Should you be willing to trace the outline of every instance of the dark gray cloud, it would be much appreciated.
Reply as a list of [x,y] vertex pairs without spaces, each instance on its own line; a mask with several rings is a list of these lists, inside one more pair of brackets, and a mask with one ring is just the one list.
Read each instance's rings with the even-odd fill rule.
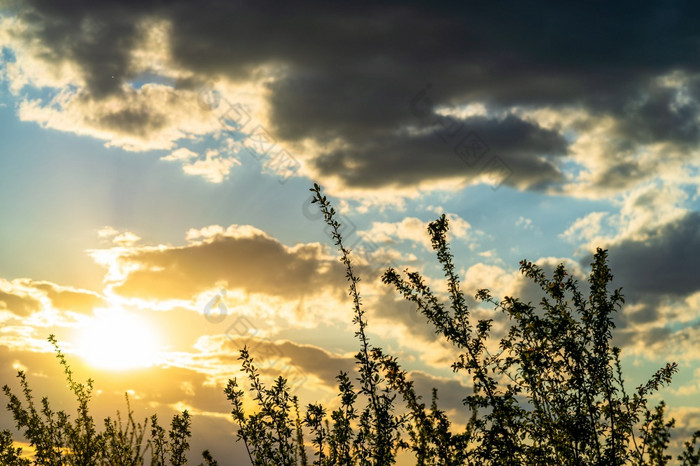
[[[696,100],[680,98],[675,90],[667,87],[652,86],[648,88],[645,93],[641,93],[635,101],[628,102],[619,112],[621,130],[631,138],[638,142],[673,142],[684,145],[696,145],[699,139],[700,129],[697,123],[700,112],[700,107]],[[694,78],[691,83],[691,87],[697,87],[698,78]],[[688,97],[698,95],[696,89],[689,93]]]
[[610,261],[612,270],[619,284],[629,293],[635,294],[670,295],[677,297],[683,297],[700,290],[700,212],[690,212],[681,218],[649,232],[649,238],[644,240],[626,240],[610,248]]
[[136,136],[140,138],[146,138],[150,134],[165,126],[166,122],[166,117],[149,109],[143,107],[138,109],[133,109],[127,108],[104,115],[99,118],[99,124],[100,126],[118,130],[124,134]]
[[364,140],[359,136],[349,148],[324,154],[313,162],[322,174],[339,176],[348,186],[377,187],[389,184],[404,186],[415,185],[423,181],[462,176],[468,179],[483,173],[498,176],[500,164],[493,164],[493,151],[489,150],[463,153],[464,159],[460,157],[460,148],[469,152],[468,139],[463,141],[472,130],[484,141],[500,141],[497,155],[511,171],[505,182],[525,188],[543,187],[550,183],[561,180],[562,175],[552,162],[543,157],[549,155],[560,155],[566,153],[566,144],[559,135],[510,115],[503,120],[474,117],[463,120],[454,119],[452,124],[461,125],[465,128],[458,137],[444,140],[439,137],[445,127],[441,125],[430,125],[428,134],[413,136],[388,132],[381,138]]
[[[627,239],[609,247],[609,265],[614,278],[611,288],[621,288],[626,304],[622,311],[615,314],[615,320],[620,330],[621,343],[635,337],[626,327],[630,324],[665,323],[659,309],[666,305],[672,306],[684,298],[700,290],[700,216],[699,212],[688,212],[683,217],[645,232],[648,236],[644,239]],[[667,338],[671,332],[669,328],[661,327],[648,331],[645,335],[650,344]],[[581,260],[582,265],[589,265],[593,256],[588,256]],[[685,312],[681,303],[678,312]]]
[[99,6],[91,5],[87,2],[70,2],[59,4],[40,0],[36,2],[23,2],[20,16],[30,27],[24,32],[40,41],[45,47],[44,58],[55,63],[70,62],[79,65],[92,96],[99,98],[119,92],[123,77],[129,75],[130,53],[139,36],[136,26],[136,20],[147,11],[138,9],[136,2],[132,4],[121,2],[104,2]]
[[[634,312],[624,312],[620,319],[631,322],[642,323],[661,321],[660,307],[688,296],[700,290],[700,219],[700,212],[690,212],[683,217],[649,232],[649,238],[643,241],[625,240],[610,249],[610,262],[617,286],[621,286],[628,302],[637,306]],[[664,338],[664,334],[659,330],[652,337]]]
[[[136,76],[128,55],[145,33],[137,24],[147,18],[167,20],[171,26],[170,46],[175,63],[195,76],[179,81],[184,87],[221,77],[231,80],[256,80],[261,65],[275,66],[283,73],[269,86],[270,126],[276,137],[284,141],[314,140],[322,146],[330,141],[341,142],[343,149],[323,152],[312,163],[322,175],[339,177],[347,185],[366,188],[402,185],[459,176],[467,181],[497,168],[464,165],[449,147],[430,134],[437,109],[480,102],[497,111],[519,108],[552,108],[580,106],[592,114],[616,118],[615,143],[633,149],[636,144],[666,142],[685,147],[698,142],[697,71],[700,33],[693,21],[700,7],[690,2],[633,2],[571,4],[551,1],[491,3],[352,2],[340,4],[309,1],[285,5],[277,2],[102,2],[29,0],[23,3],[21,19],[30,26],[25,34],[43,44],[47,61],[72,61],[82,70],[90,98],[98,100],[122,92],[120,85]],[[558,163],[567,153],[567,143],[560,133],[511,116],[469,118],[464,121],[513,172],[505,182],[523,189],[539,189],[563,181]],[[102,123],[143,137],[143,130],[163,123],[149,120],[150,112],[125,110]],[[615,185],[625,173],[640,176],[633,162],[610,150],[610,176],[597,177],[597,183]],[[422,119],[409,109],[409,102],[426,83],[433,84]],[[675,72],[690,79],[681,100],[676,89],[659,83],[657,78]],[[422,135],[405,131],[409,125],[423,131]]]

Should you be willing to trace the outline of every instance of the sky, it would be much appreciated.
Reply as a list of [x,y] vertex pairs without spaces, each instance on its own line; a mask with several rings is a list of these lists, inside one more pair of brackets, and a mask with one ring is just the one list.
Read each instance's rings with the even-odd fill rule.
[[[627,304],[616,316],[615,344],[621,346],[627,383],[637,387],[669,360],[680,364],[673,384],[660,393],[676,422],[674,441],[684,441],[700,424],[700,35],[697,28],[698,6],[692,2],[589,2],[576,6],[563,2],[254,2],[0,0],[0,380],[16,388],[16,370],[27,370],[30,385],[65,409],[73,408],[47,336],[54,333],[79,377],[95,379],[94,413],[103,417],[124,409],[127,391],[138,419],[157,411],[163,420],[186,408],[193,416],[192,459],[206,447],[225,465],[245,458],[223,391],[228,378],[241,376],[237,350],[247,343],[267,377],[284,374],[301,400],[335,403],[337,371],[352,370],[357,347],[342,263],[308,189],[318,182],[335,207],[360,276],[371,342],[398,357],[425,398],[437,386],[441,405],[457,423],[463,422],[470,378],[449,369],[457,353],[380,277],[386,266],[420,271],[434,290],[445,290],[427,232],[427,224],[445,213],[450,222],[450,241],[466,295],[487,287],[497,297],[514,296],[537,303],[541,297],[518,272],[519,260],[528,259],[551,271],[559,262],[584,283],[595,248],[608,248],[615,286],[623,289]],[[0,413],[0,428],[12,428],[10,414]]]

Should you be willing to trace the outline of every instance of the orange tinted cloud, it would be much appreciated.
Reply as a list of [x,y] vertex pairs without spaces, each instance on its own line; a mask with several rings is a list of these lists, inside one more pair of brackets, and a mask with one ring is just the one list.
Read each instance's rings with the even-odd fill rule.
[[121,273],[114,275],[123,279],[114,285],[113,290],[121,296],[151,299],[191,299],[200,293],[218,286],[224,286],[229,289],[240,289],[250,293],[260,293],[290,298],[297,298],[314,294],[331,285],[339,286],[343,290],[341,264],[325,256],[322,245],[315,243],[299,244],[290,248],[252,226],[234,226],[225,230],[220,227],[208,227],[195,233],[189,232],[190,243],[184,246],[135,247],[93,251],[93,257],[103,265],[119,269]]
[[20,317],[25,317],[41,308],[41,303],[33,297],[19,290],[7,289],[3,290],[2,287],[3,283],[0,280],[0,310],[6,310]]
[[62,286],[44,281],[38,282],[34,282],[30,280],[24,280],[21,282],[45,293],[54,308],[58,310],[71,311],[82,313],[90,313],[96,307],[105,306],[105,301],[96,293],[91,291]]

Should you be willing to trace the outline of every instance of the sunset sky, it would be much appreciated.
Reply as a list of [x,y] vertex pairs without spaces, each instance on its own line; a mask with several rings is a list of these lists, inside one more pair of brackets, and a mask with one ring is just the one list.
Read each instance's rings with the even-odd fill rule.
[[[425,228],[444,212],[451,222],[450,239],[465,293],[472,298],[478,288],[536,303],[541,298],[517,271],[520,259],[535,261],[549,271],[560,262],[584,282],[595,247],[607,248],[615,281],[627,299],[616,319],[615,343],[621,346],[628,384],[635,388],[669,360],[680,364],[673,384],[661,392],[678,424],[673,437],[683,441],[700,426],[700,34],[698,5],[688,2],[593,2],[575,7],[563,2],[337,2],[103,1],[0,0],[0,383],[16,387],[16,370],[26,369],[34,391],[73,413],[73,406],[47,338],[53,332],[81,379],[95,378],[95,415],[101,418],[125,410],[123,393],[128,391],[138,419],[157,411],[164,421],[183,408],[193,413],[192,459],[207,447],[223,465],[244,458],[222,389],[229,377],[239,376],[238,349],[248,343],[266,375],[285,375],[303,402],[335,402],[337,371],[351,369],[357,347],[342,265],[308,189],[317,182],[337,208],[360,275],[372,343],[399,357],[425,398],[437,386],[441,404],[457,423],[464,423],[470,379],[449,369],[456,354],[398,294],[378,280],[385,266],[421,271],[436,290],[444,289]],[[0,429],[14,426],[9,412],[1,412]]]

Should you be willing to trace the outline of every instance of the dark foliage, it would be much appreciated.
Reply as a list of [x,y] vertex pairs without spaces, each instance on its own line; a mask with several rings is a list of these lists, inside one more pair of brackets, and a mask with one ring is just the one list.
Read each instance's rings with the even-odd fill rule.
[[[237,439],[243,442],[253,465],[387,465],[395,463],[399,450],[410,450],[419,465],[665,465],[673,458],[667,452],[674,421],[664,419],[665,402],[650,410],[648,397],[670,381],[678,366],[673,362],[658,370],[647,382],[628,394],[622,374],[619,348],[610,345],[614,328],[613,315],[625,303],[621,291],[608,289],[613,277],[607,263],[607,251],[598,249],[591,265],[587,294],[580,290],[579,285],[560,264],[549,278],[538,265],[523,260],[519,271],[541,289],[543,296],[537,307],[513,297],[494,298],[488,290],[477,290],[476,300],[493,306],[495,316],[500,314],[511,324],[500,341],[490,337],[493,319],[475,320],[469,309],[457,275],[447,239],[448,221],[444,215],[429,225],[428,233],[447,282],[447,301],[432,291],[418,272],[387,270],[381,279],[414,304],[434,330],[454,346],[456,355],[451,369],[471,376],[473,391],[462,400],[470,413],[464,430],[454,431],[445,412],[438,407],[438,393],[434,388],[429,409],[396,359],[371,344],[366,334],[367,323],[349,250],[344,246],[335,212],[317,184],[313,186],[313,202],[319,204],[345,267],[360,349],[355,356],[358,374],[356,387],[347,372],[337,374],[339,406],[331,412],[320,404],[309,404],[303,417],[284,377],[278,377],[270,388],[263,384],[247,347],[240,350],[240,359],[258,409],[248,414],[243,407],[246,394],[235,378],[229,380],[224,393],[232,405],[232,419],[238,424]],[[148,455],[152,465],[185,465],[191,420],[187,410],[173,417],[169,432],[159,425],[156,414],[151,417],[150,438],[144,441],[148,422],[135,423],[127,396],[127,420],[105,418],[103,431],[99,432],[88,409],[94,382],[77,383],[54,337],[50,337],[78,405],[74,421],[64,411],[53,412],[46,397],[36,407],[24,373],[18,372],[24,402],[4,385],[16,426],[36,452],[31,460],[23,458],[9,431],[0,432],[0,463],[11,465],[143,465]],[[683,466],[700,465],[699,430],[686,443],[677,459]],[[218,465],[208,451],[203,451],[203,465]]]
[[[252,415],[243,411],[243,392],[232,378],[225,392],[233,405],[233,416],[239,426],[238,438],[244,442],[253,464],[307,465],[302,425],[309,431],[314,454],[311,465],[393,465],[398,449],[409,449],[415,456],[417,465],[513,465],[530,464],[601,465],[665,465],[672,457],[666,453],[674,420],[664,421],[664,402],[650,411],[647,405],[648,396],[670,382],[678,366],[673,362],[658,370],[648,381],[629,394],[625,386],[620,361],[621,349],[610,345],[614,324],[612,315],[621,309],[624,301],[621,291],[608,289],[613,277],[607,263],[607,251],[598,249],[591,265],[587,296],[561,264],[549,278],[538,265],[522,260],[519,270],[542,290],[543,297],[538,307],[511,297],[496,300],[488,290],[477,290],[476,300],[492,305],[495,313],[504,314],[511,323],[506,335],[495,343],[490,337],[493,319],[475,320],[468,309],[447,240],[448,221],[444,215],[429,225],[428,233],[447,282],[447,302],[443,302],[427,285],[418,272],[387,270],[381,279],[414,304],[436,331],[453,344],[457,354],[451,369],[471,375],[474,390],[463,399],[471,414],[463,431],[453,432],[446,414],[438,408],[435,389],[429,410],[414,390],[413,383],[395,359],[370,344],[366,334],[367,323],[348,249],[344,247],[335,212],[317,184],[312,187],[313,202],[319,204],[345,266],[360,348],[356,356],[359,387],[355,389],[347,373],[337,375],[341,406],[329,414],[321,404],[309,404],[304,419],[299,418],[296,398],[290,398],[285,379],[280,377],[270,390],[262,385],[247,349],[242,349],[240,357],[260,410]],[[682,465],[698,464],[696,441],[700,436],[698,430],[678,459]],[[397,396],[403,400],[403,415],[395,414]]]

